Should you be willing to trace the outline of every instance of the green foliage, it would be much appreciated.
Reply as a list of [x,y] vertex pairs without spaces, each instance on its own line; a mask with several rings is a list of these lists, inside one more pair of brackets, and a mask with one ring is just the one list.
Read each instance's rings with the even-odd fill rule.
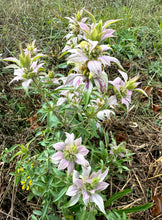
[[[9,149],[5,148],[1,155],[1,159],[6,163],[11,162],[17,158],[16,171],[10,174],[15,176],[16,180],[16,184],[22,183],[22,189],[30,190],[28,197],[28,201],[34,198],[41,201],[42,210],[34,210],[31,216],[33,220],[40,219],[49,220],[62,219],[62,215],[66,219],[74,219],[73,213],[76,213],[76,220],[82,220],[86,219],[93,220],[98,214],[98,210],[85,209],[83,202],[67,209],[69,198],[65,195],[68,188],[72,183],[72,177],[65,174],[67,173],[57,169],[55,164],[52,163],[51,157],[55,152],[52,146],[56,143],[65,139],[65,132],[74,133],[76,137],[82,137],[84,143],[90,151],[90,163],[94,168],[95,172],[98,169],[104,169],[109,166],[111,171],[109,175],[122,177],[123,170],[128,170],[127,165],[127,161],[131,160],[131,153],[125,149],[125,143],[119,144],[113,154],[110,153],[112,140],[109,138],[109,134],[98,121],[96,116],[99,111],[103,110],[105,106],[98,107],[91,105],[94,100],[101,99],[101,96],[93,89],[87,91],[82,94],[82,90],[78,89],[79,95],[74,96],[74,101],[69,98],[61,105],[57,105],[61,92],[68,89],[70,94],[74,92],[73,88],[69,87],[56,89],[56,85],[50,80],[58,76],[63,77],[63,74],[57,74],[48,72],[49,79],[44,84],[39,80],[30,94],[42,94],[41,106],[38,112],[41,127],[36,130],[36,138],[30,139],[27,144],[23,144],[15,145]],[[35,1],[33,5],[31,0],[31,4],[21,4],[18,0],[15,5],[9,4],[14,7],[12,13],[6,10],[7,23],[3,25],[2,44],[2,51],[6,48],[12,48],[12,55],[16,54],[17,49],[16,42],[23,42],[34,38],[38,38],[40,47],[51,56],[45,65],[47,69],[55,64],[54,70],[65,69],[68,67],[66,62],[60,64],[58,58],[62,58],[61,51],[64,43],[62,39],[65,33],[65,27],[67,22],[64,18],[64,14],[69,14],[78,6],[78,2],[47,1],[46,3],[42,1]],[[100,20],[98,24],[91,34],[91,40],[96,40],[101,29],[102,25],[102,18],[107,19],[111,14],[115,18],[118,11],[123,19],[123,26],[119,27],[117,40],[108,40],[107,43],[112,43],[113,52],[121,59],[127,58],[128,60],[141,59],[150,52],[150,48],[154,50],[153,55],[159,55],[161,47],[160,32],[161,34],[161,24],[148,28],[144,26],[140,29],[137,27],[129,27],[131,23],[141,19],[137,14],[133,21],[130,5],[123,6],[120,2],[109,3],[103,10],[99,10],[106,2],[90,2],[99,6],[95,10],[96,17]],[[109,220],[113,220],[117,219],[128,220],[126,213],[141,211],[150,208],[152,204],[150,203],[145,205],[121,210],[107,211],[105,217]],[[150,63],[149,68],[150,74],[154,74],[161,80],[160,76],[161,68],[160,61]],[[116,200],[131,192],[129,189],[115,194],[105,202],[105,207],[112,205]],[[28,69],[31,63],[29,56],[25,56],[21,50],[20,59],[20,65]],[[19,103],[15,103],[17,114],[23,114],[27,115],[28,107]],[[9,22],[14,13],[17,12],[17,20],[21,21],[19,25],[13,30]],[[89,12],[86,12],[95,24],[97,19]],[[158,30],[158,36],[151,36],[155,30]],[[11,40],[14,34],[10,33],[16,33],[16,41]],[[113,24],[115,21],[108,21],[107,26]],[[107,12],[108,8],[112,4],[114,6]],[[36,56],[33,61],[40,58],[42,56]],[[60,212],[54,214],[56,207]],[[96,123],[101,125],[100,129],[97,128]],[[44,10],[40,12],[41,4]],[[145,13],[149,9],[144,7]],[[78,165],[79,172],[82,168]],[[31,25],[37,22],[37,26]],[[14,108],[12,102],[10,108]],[[4,10],[6,6],[3,1]],[[7,100],[4,93],[3,98]],[[67,5],[72,7],[67,9]],[[20,34],[22,29],[24,34]],[[15,45],[10,44],[15,41]],[[124,152],[124,156],[119,155]],[[56,44],[59,45],[53,49]],[[13,65],[9,67],[16,68]],[[89,5],[89,1],[85,4]],[[52,55],[50,53],[52,47]],[[48,78],[44,77],[45,81]],[[52,15],[53,8],[55,8]],[[127,17],[125,18],[125,11]]]
[[119,215],[117,212],[113,211],[109,211],[107,215],[106,214],[106,219],[109,220],[131,220],[128,218],[127,217],[126,215],[123,211],[122,215]]
[[116,212],[120,214],[125,213],[130,213],[137,212],[149,209],[153,204],[154,203],[148,203],[140,206],[136,206],[131,208],[119,210],[115,210]]
[[114,201],[115,201],[120,198],[129,193],[131,193],[132,190],[130,189],[126,189],[126,190],[119,192],[115,194],[108,199],[105,204],[105,207],[112,205]]

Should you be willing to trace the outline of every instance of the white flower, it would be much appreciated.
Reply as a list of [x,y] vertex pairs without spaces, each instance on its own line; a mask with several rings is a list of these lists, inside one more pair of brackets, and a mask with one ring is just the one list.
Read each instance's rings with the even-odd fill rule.
[[102,197],[97,193],[100,192],[107,188],[109,184],[103,181],[107,175],[108,173],[108,169],[104,170],[106,171],[102,173],[100,169],[98,172],[92,172],[92,174],[90,176],[91,168],[90,166],[86,168],[84,167],[82,167],[83,171],[81,176],[79,176],[79,173],[75,170],[74,169],[73,176],[73,185],[70,186],[66,193],[66,195],[68,195],[72,197],[70,201],[70,206],[75,205],[78,201],[82,193],[83,199],[83,201],[86,206],[91,202],[96,204],[102,213],[103,212],[105,215],[104,203]]
[[72,133],[73,134],[66,133],[66,138],[65,142],[59,142],[53,145],[53,148],[54,146],[55,150],[58,150],[51,158],[55,164],[59,164],[58,167],[59,170],[66,169],[67,167],[68,171],[68,175],[74,170],[75,164],[75,163],[79,164],[83,166],[88,166],[89,164],[89,162],[83,157],[87,155],[89,151],[85,146],[81,145],[81,141],[82,141],[81,137],[75,140],[74,139],[74,134]]

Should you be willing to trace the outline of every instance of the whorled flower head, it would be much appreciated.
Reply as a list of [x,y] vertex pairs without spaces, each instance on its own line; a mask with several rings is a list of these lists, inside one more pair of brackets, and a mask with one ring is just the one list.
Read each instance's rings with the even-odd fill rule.
[[79,164],[86,167],[89,165],[89,162],[83,157],[87,155],[89,151],[86,147],[81,144],[82,140],[81,137],[75,140],[74,139],[74,134],[72,133],[73,134],[66,133],[66,138],[65,142],[59,142],[53,145],[53,146],[58,152],[55,153],[51,158],[55,164],[59,164],[58,167],[59,170],[68,169],[68,175],[74,170],[75,164]]
[[115,20],[110,20],[106,22],[105,21],[104,25],[101,19],[97,24],[95,17],[88,11],[84,9],[84,10],[89,16],[93,22],[90,26],[90,24],[86,24],[82,22],[79,22],[79,25],[83,32],[84,32],[85,38],[85,39],[89,39],[93,41],[99,41],[100,43],[107,39],[109,37],[116,37],[113,35],[114,31],[113,29],[107,29],[108,26],[120,20],[121,19]]
[[97,205],[101,212],[103,212],[105,215],[104,203],[102,197],[97,193],[99,193],[108,187],[109,184],[103,181],[107,175],[108,173],[108,169],[104,170],[106,171],[102,173],[100,169],[98,172],[92,172],[91,176],[90,174],[91,170],[91,167],[87,167],[87,168],[82,167],[83,170],[82,175],[79,176],[79,173],[75,170],[74,169],[73,176],[73,185],[70,186],[66,193],[66,195],[68,195],[72,197],[70,201],[70,206],[75,205],[78,201],[81,195],[83,196],[83,201],[86,206],[90,203],[94,203]]
[[17,81],[21,80],[23,81],[22,84],[23,88],[26,89],[27,89],[29,85],[32,81],[32,78],[38,75],[39,70],[43,65],[43,63],[39,64],[37,64],[37,61],[34,62],[30,64],[30,69],[27,70],[26,68],[20,68],[16,67],[18,68],[15,67],[14,72],[15,77],[12,79],[10,83],[11,83],[16,80]]
[[110,146],[110,154],[114,156],[114,157],[118,157],[119,156],[124,157],[129,151],[130,150],[126,149],[126,142],[121,142],[118,146],[115,139],[113,137],[112,139],[112,143],[108,146]]
[[128,77],[127,73],[124,72],[119,70],[119,72],[122,76],[124,78],[124,82],[120,77],[117,77],[115,80],[111,81],[108,82],[114,86],[114,89],[121,100],[122,104],[125,104],[127,108],[127,110],[129,109],[129,105],[131,102],[132,90],[137,91],[142,93],[147,96],[147,95],[142,89],[138,88],[135,88],[141,83],[139,82],[135,82],[138,80],[139,76],[137,74],[137,76],[133,78],[128,81]]
[[83,72],[84,76],[87,71],[87,73],[89,72],[93,77],[93,74],[99,75],[102,71],[102,65],[105,66],[110,66],[112,61],[113,62],[114,62],[121,66],[119,60],[113,57],[107,55],[106,56],[104,52],[110,49],[112,49],[107,45],[100,45],[99,46],[98,41],[94,41],[88,40],[87,41],[83,41],[74,49],[69,50],[69,51],[71,54],[68,58],[68,63],[72,63],[76,64],[76,68],[77,66]]
[[74,105],[79,103],[80,102],[79,93],[75,91],[73,93],[68,90],[64,90],[60,92],[60,95],[62,95],[65,97],[60,97],[58,100],[56,105],[58,106],[63,104],[64,103],[69,102],[69,101]]
[[[83,41],[74,49],[68,50],[71,54],[68,58],[68,63],[74,63],[75,65],[74,69],[73,70],[77,73],[72,75],[75,80],[75,84],[79,86],[80,82],[85,83],[87,88],[89,88],[89,84],[94,83],[98,90],[102,92],[106,90],[107,90],[108,82],[108,77],[104,70],[104,66],[110,66],[112,61],[113,62],[117,63],[121,68],[120,62],[115,58],[104,54],[104,50],[105,51],[111,48],[107,45],[98,45],[98,41],[93,41],[89,40],[87,41]],[[71,79],[71,74],[67,77]]]
[[64,52],[75,47],[84,37],[82,33],[82,31],[79,25],[79,22],[85,23],[86,22],[88,18],[87,17],[83,17],[82,19],[83,12],[83,8],[82,10],[78,11],[76,15],[74,16],[76,17],[67,17],[65,18],[69,20],[69,27],[70,31],[68,33],[65,37],[67,40],[67,42],[63,50],[61,51]]
[[32,44],[28,44],[26,49],[23,50],[22,45],[20,45],[20,52],[19,59],[12,57],[5,58],[4,61],[8,61],[16,63],[11,65],[10,65],[5,68],[13,68],[15,77],[13,79],[10,83],[11,83],[16,80],[21,80],[23,81],[22,85],[24,89],[27,89],[33,78],[39,75],[39,72],[42,71],[44,63],[40,62],[39,58],[42,57],[46,56],[45,55],[40,53],[36,53],[38,52],[37,48],[35,48],[34,43],[35,45],[35,41],[33,41]]

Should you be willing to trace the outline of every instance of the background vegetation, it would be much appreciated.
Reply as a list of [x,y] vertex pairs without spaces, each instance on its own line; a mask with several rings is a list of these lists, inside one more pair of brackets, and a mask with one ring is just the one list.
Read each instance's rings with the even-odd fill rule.
[[[120,181],[113,179],[110,185],[118,191],[126,188],[133,187],[133,192],[124,201],[120,201],[114,206],[117,208],[125,205],[134,203],[138,205],[153,201],[153,196],[161,192],[162,178],[161,160],[158,160],[162,155],[160,139],[161,139],[161,132],[160,128],[162,120],[161,111],[161,102],[162,92],[161,88],[162,78],[162,0],[115,0],[111,1],[101,0],[88,1],[64,0],[0,0],[0,52],[3,58],[17,55],[19,50],[19,43],[25,44],[31,42],[36,38],[36,44],[44,53],[48,54],[48,62],[46,67],[52,69],[57,67],[57,71],[65,74],[69,71],[58,65],[65,61],[63,57],[59,60],[65,41],[64,37],[66,33],[68,22],[65,18],[66,16],[70,17],[75,12],[83,7],[92,12],[98,20],[103,18],[103,21],[122,18],[122,20],[113,25],[117,37],[111,40],[114,55],[119,59],[130,76],[139,73],[142,80],[142,86],[148,94],[149,98],[145,98],[140,96],[134,97],[135,104],[132,110],[119,121],[115,121],[109,124],[104,122],[108,131],[112,131],[116,138],[117,142],[126,141],[128,146],[132,152],[134,152],[133,160],[129,165],[131,170]],[[11,156],[9,149],[15,144],[22,143],[27,143],[35,133],[30,117],[37,113],[40,106],[40,98],[38,94],[33,94],[33,100],[26,96],[24,91],[19,89],[19,83],[15,84],[16,89],[8,84],[13,77],[13,71],[5,69],[6,63],[1,61],[0,66],[0,149],[1,156],[0,163],[0,205],[1,209],[0,214],[0,219],[6,219],[10,216],[14,216],[18,219],[28,219],[35,207],[40,205],[38,201],[27,202],[26,197],[26,192],[22,191],[19,185],[15,190],[13,187],[14,178],[8,174],[14,170],[16,162],[8,163]],[[148,220],[161,218],[153,217],[151,209],[142,213],[138,213],[131,215],[131,219],[144,219]]]

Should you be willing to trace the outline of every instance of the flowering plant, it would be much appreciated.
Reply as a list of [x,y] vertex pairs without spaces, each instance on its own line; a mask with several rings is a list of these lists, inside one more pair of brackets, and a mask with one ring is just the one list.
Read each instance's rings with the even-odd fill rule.
[[[102,122],[115,116],[120,106],[119,103],[125,104],[128,110],[131,103],[132,91],[138,91],[146,94],[142,89],[137,89],[139,75],[133,78],[128,80],[128,76],[125,72],[119,60],[108,53],[111,49],[110,45],[104,44],[106,39],[114,36],[114,30],[106,28],[110,25],[120,20],[111,20],[104,23],[101,20],[97,23],[93,15],[84,9],[78,12],[76,17],[68,18],[70,31],[66,36],[67,44],[63,50],[64,54],[70,53],[67,59],[67,63],[74,65],[67,76],[56,74],[50,70],[43,69],[44,64],[41,60],[45,55],[39,52],[35,46],[35,40],[24,49],[20,45],[20,52],[19,59],[10,57],[3,60],[6,61],[14,62],[14,65],[10,65],[6,68],[13,68],[15,76],[11,82],[22,80],[22,85],[24,89],[28,89],[30,84],[41,96],[41,107],[38,112],[43,129],[38,129],[36,136],[36,140],[39,136],[38,149],[28,147],[33,140],[28,142],[27,147],[20,145],[21,150],[14,155],[11,159],[17,156],[22,155],[22,156],[16,167],[17,171],[15,174],[17,185],[20,180],[23,189],[31,190],[31,194],[28,198],[29,200],[34,196],[41,197],[42,205],[42,211],[34,210],[34,214],[41,215],[41,219],[46,219],[65,218],[69,216],[73,219],[73,213],[81,219],[93,219],[101,213],[108,219],[109,211],[105,209],[104,202],[107,198],[106,194],[101,194],[108,186],[107,180],[108,176],[108,170],[110,169],[109,175],[114,176],[128,168],[122,164],[130,159],[130,154],[124,143],[117,144],[112,139],[112,143],[108,142],[109,134],[103,126]],[[118,77],[113,80],[108,79],[113,77],[106,71],[106,67],[110,67],[111,64],[116,65],[125,81]],[[87,23],[88,17],[81,18],[85,10],[92,22]],[[58,212],[54,213],[53,207],[57,207]],[[101,141],[100,138],[104,138],[105,142]],[[95,143],[95,139],[100,140]],[[39,150],[40,145],[43,150]],[[120,157],[124,158],[122,161]],[[69,202],[69,195],[71,198]]]
[[53,146],[55,149],[56,150],[60,150],[52,156],[52,159],[55,164],[59,164],[58,168],[59,170],[63,169],[68,168],[68,176],[74,169],[75,163],[79,164],[86,167],[87,165],[88,167],[89,163],[87,160],[85,160],[84,156],[88,154],[89,151],[87,150],[85,146],[81,145],[81,138],[74,140],[74,134],[72,133],[73,134],[66,133],[66,138],[65,142],[59,142],[53,145]]
[[32,82],[35,77],[39,77],[45,74],[41,71],[45,70],[41,67],[43,67],[44,63],[40,62],[40,58],[46,56],[43,54],[38,52],[37,48],[35,48],[34,43],[35,45],[35,41],[33,41],[31,45],[29,44],[28,44],[26,49],[22,50],[22,45],[20,45],[20,52],[19,59],[11,57],[3,59],[6,61],[14,62],[16,64],[14,65],[10,65],[6,68],[14,68],[14,74],[15,76],[10,83],[11,83],[16,80],[17,81],[21,80],[23,81],[22,85],[24,89],[26,89],[28,88],[30,83]]
[[102,197],[96,192],[100,192],[107,188],[109,184],[105,182],[103,182],[104,178],[106,177],[108,173],[108,168],[103,174],[100,169],[98,172],[94,172],[89,176],[91,169],[91,167],[84,168],[83,166],[83,171],[81,176],[79,176],[79,173],[75,170],[74,169],[73,176],[73,185],[70,186],[66,193],[66,195],[72,196],[69,206],[74,205],[78,202],[78,201],[82,192],[83,200],[83,201],[86,206],[91,202],[96,204],[100,210],[101,212],[105,213],[103,200]]

